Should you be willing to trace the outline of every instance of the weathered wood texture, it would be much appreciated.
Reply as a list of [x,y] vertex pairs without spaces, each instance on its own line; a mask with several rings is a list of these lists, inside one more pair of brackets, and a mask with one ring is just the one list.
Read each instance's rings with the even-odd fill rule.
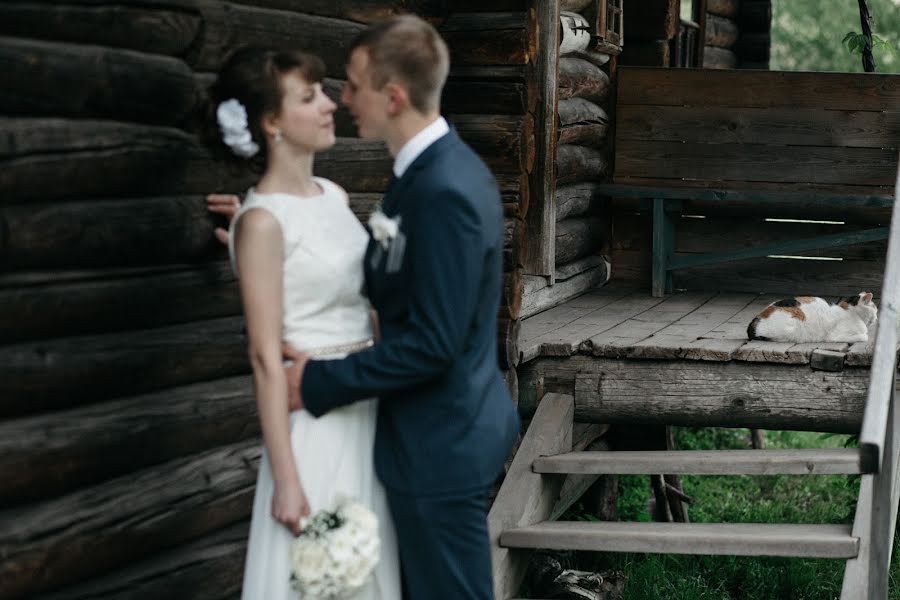
[[735,45],[740,35],[740,31],[736,23],[730,19],[711,14],[707,16],[706,25],[706,30],[705,45],[721,48],[730,48]]
[[[101,47],[0,37],[0,68],[6,75],[6,83],[0,91],[0,110],[3,114],[114,118],[160,124],[186,124],[201,100],[201,92],[188,65],[175,58],[137,53],[131,51]],[[55,89],[59,93],[47,93]]]
[[532,461],[539,456],[569,451],[572,447],[573,403],[571,396],[549,395],[543,398],[520,445],[488,516],[488,522],[492,553],[494,594],[498,598],[511,598],[518,589],[527,568],[529,553],[517,552],[500,546],[500,537],[508,528],[529,525],[548,519],[565,478],[558,476],[542,476],[532,471]]
[[242,584],[244,559],[246,551],[249,523],[243,522],[231,526],[174,550],[165,550],[154,556],[134,563],[112,574],[98,577],[58,591],[36,596],[36,600],[157,600],[164,597],[175,598],[183,595],[194,600],[229,600],[239,598]]
[[603,193],[597,184],[590,182],[582,182],[559,187],[555,192],[556,200],[556,220],[560,221],[568,217],[580,216],[586,213],[600,212],[597,210],[604,201]]
[[529,12],[512,12],[508,13],[453,13],[437,27],[450,48],[451,62],[460,65],[499,65],[526,64],[535,57],[537,52],[536,39],[528,36],[529,22]]
[[252,383],[249,377],[224,379],[20,419],[0,422],[0,476],[5,481],[0,506],[8,506],[55,496],[148,466],[255,436],[259,433]]
[[724,17],[733,18],[738,15],[742,2],[739,0],[706,0],[706,9],[708,13]]
[[244,519],[249,515],[260,449],[256,439],[234,444],[139,472],[44,503],[16,510],[14,517],[0,522],[0,550],[5,558],[0,568],[0,586],[4,598],[25,597],[98,574],[112,568],[122,567],[172,545],[184,543]]
[[[837,374],[783,365],[739,362],[718,363],[685,361],[625,361],[577,355],[566,358],[539,358],[524,365],[520,371],[520,387],[525,388],[541,377],[545,391],[574,394],[577,420],[600,423],[665,424],[693,426],[746,427],[854,433],[859,430],[868,380],[868,370],[850,369]],[[534,410],[522,400],[530,396],[522,394],[519,409],[525,416]]]
[[602,103],[608,96],[611,88],[609,76],[597,66],[583,59],[570,57],[561,57],[559,61],[559,85],[558,98],[562,100],[577,97],[583,98],[597,104]]
[[556,265],[562,265],[586,256],[598,250],[602,246],[603,242],[601,235],[604,229],[602,220],[594,218],[570,218],[557,222],[556,227]]
[[[231,191],[247,189],[256,176],[252,173],[235,173],[213,158],[193,137],[177,129],[107,121],[10,118],[0,119],[0,195],[0,203],[7,204],[55,200],[77,197],[145,196],[168,194],[203,194],[215,191]],[[391,159],[382,143],[341,137],[335,147],[319,154],[316,161],[316,174],[335,180],[349,191],[368,192],[383,191],[387,188]]]
[[219,319],[156,329],[67,338],[5,346],[0,347],[0,416],[6,417],[86,404],[114,397],[151,391],[232,375],[249,373],[243,330],[243,318]]
[[[557,269],[556,283],[552,286],[547,285],[546,279],[527,275],[524,282],[523,300],[520,315],[524,318],[537,314],[563,303],[605,283],[609,280],[610,264],[601,257],[589,256],[584,259],[567,264]],[[522,360],[529,360],[535,357],[540,350],[540,341],[521,348]],[[566,274],[564,270],[576,266],[583,267]]]
[[[670,185],[699,186],[715,181],[719,189],[740,188],[762,183],[790,183],[792,188],[805,184],[854,186],[860,193],[891,194],[896,170],[896,140],[900,138],[900,123],[889,123],[888,135],[895,140],[884,147],[858,147],[838,137],[825,147],[809,142],[810,138],[826,136],[829,129],[841,131],[844,111],[879,112],[900,102],[900,83],[890,77],[865,74],[711,71],[688,69],[620,69],[619,71],[618,118],[626,119],[616,129],[616,182],[633,183],[666,180]],[[685,107],[684,117],[702,107],[712,110],[727,109],[733,114],[763,117],[763,123],[749,128],[720,113],[709,121],[712,128],[706,142],[696,141],[694,127],[680,128],[684,136],[680,141],[655,138],[652,127],[631,127],[635,111],[643,111],[649,121],[657,110],[667,110],[670,117],[677,106]],[[761,144],[758,128],[769,129],[792,118],[794,122],[779,135]],[[726,142],[722,139],[722,130],[731,130]],[[773,109],[770,113],[756,113],[753,109]],[[860,119],[878,120],[877,114]]]
[[456,128],[460,136],[481,155],[493,172],[502,173],[513,173],[530,172],[533,166],[535,153],[534,124],[532,115],[518,116],[494,115],[450,115],[449,120]]
[[33,339],[58,337],[132,329],[139,329],[240,314],[241,309],[236,282],[229,262],[215,262],[190,266],[174,266],[86,271],[24,273],[0,276],[0,328],[3,332],[3,342],[8,344]]
[[681,3],[677,0],[631,0],[624,12],[624,29],[626,38],[625,53],[633,41],[658,40],[667,40],[673,38],[677,33],[680,19],[678,7]]

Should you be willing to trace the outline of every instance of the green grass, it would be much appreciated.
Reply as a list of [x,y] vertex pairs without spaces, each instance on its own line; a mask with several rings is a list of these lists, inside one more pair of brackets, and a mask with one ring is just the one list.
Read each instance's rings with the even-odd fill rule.
[[[839,598],[845,562],[836,560],[741,557],[723,557],[590,553],[578,553],[567,566],[593,571],[622,570],[626,573],[625,600],[830,600]],[[858,493],[859,477],[835,476],[686,476],[682,478],[685,492],[696,500],[690,509],[691,522],[830,523],[851,523]],[[738,449],[747,447],[747,430],[678,428],[675,433],[679,449]],[[624,476],[619,479],[619,513],[622,521],[647,521],[648,480],[646,476]],[[854,442],[846,436],[825,436],[814,432],[766,432],[766,445],[771,448],[840,447]],[[891,572],[892,583],[890,600],[900,600],[900,569],[895,560]],[[576,509],[563,518],[591,518]]]

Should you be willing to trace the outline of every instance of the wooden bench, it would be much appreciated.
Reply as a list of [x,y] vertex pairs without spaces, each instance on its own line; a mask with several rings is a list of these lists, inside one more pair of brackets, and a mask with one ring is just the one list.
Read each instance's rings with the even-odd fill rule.
[[[858,244],[886,239],[900,142],[900,76],[859,73],[807,73],[625,67],[619,70],[616,106],[615,165],[612,183],[603,186],[611,197],[645,199],[652,212],[652,294],[657,297],[672,290],[672,271],[731,261]],[[840,219],[845,215],[861,216],[867,227],[839,233],[750,244],[740,248],[676,257],[676,232],[682,211],[742,209],[787,204],[794,206],[798,217]]]

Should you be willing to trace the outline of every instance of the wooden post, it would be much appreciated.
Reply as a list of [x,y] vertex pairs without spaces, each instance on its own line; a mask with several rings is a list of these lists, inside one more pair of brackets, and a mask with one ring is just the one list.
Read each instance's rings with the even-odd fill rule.
[[527,229],[529,233],[528,250],[524,273],[545,276],[553,284],[555,273],[555,176],[557,105],[557,86],[559,63],[559,0],[535,0],[536,22],[532,25],[537,29],[538,47],[542,50],[536,54],[531,80],[537,87],[537,103],[535,113],[535,159],[529,182],[533,194],[527,216]]
[[661,297],[672,290],[671,274],[668,268],[670,264],[674,248],[674,224],[671,217],[667,212],[664,199],[653,199],[653,236],[651,293],[655,297]]
[[572,396],[557,394],[548,394],[541,401],[509,469],[488,516],[493,566],[494,593],[497,600],[508,600],[516,594],[528,563],[530,551],[503,548],[499,545],[500,535],[506,529],[535,524],[548,518],[556,501],[565,476],[561,475],[543,475],[533,472],[532,465],[536,457],[558,454],[572,450],[574,403]]

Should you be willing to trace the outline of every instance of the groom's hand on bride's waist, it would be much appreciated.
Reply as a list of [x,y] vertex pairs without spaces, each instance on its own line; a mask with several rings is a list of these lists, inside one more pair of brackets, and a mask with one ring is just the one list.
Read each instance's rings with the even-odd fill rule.
[[299,388],[305,366],[309,360],[309,356],[299,351],[286,343],[282,343],[282,351],[286,372],[289,402],[289,411],[301,410],[304,408],[300,394]]

